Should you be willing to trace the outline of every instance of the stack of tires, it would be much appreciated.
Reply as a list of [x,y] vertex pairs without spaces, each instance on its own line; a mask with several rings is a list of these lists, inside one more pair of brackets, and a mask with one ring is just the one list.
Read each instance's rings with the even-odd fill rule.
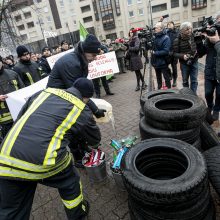
[[200,129],[201,125],[205,119],[207,109],[202,99],[201,99],[196,96],[187,94],[171,93],[153,96],[145,102],[144,107],[144,117],[141,118],[139,126],[142,140],[161,137],[166,138],[172,138],[181,140],[191,144],[198,149],[200,148]]
[[187,143],[179,140],[167,138],[155,138],[140,142],[130,149],[123,159],[123,178],[125,186],[129,196],[128,205],[129,205],[131,220],[157,220],[161,219],[178,220],[215,220],[215,211],[209,188],[206,165],[202,154],[196,149]]

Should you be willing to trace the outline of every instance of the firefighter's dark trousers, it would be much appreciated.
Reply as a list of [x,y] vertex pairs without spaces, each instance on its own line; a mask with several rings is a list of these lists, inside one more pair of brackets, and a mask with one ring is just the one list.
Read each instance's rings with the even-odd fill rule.
[[35,181],[20,181],[14,180],[0,179],[0,220],[29,220],[32,205],[37,183],[52,187],[57,188],[62,199],[68,219],[75,220],[79,219],[86,214],[85,205],[84,207],[83,202],[82,189],[79,176],[72,163],[69,166],[61,172],[51,177],[37,182]]

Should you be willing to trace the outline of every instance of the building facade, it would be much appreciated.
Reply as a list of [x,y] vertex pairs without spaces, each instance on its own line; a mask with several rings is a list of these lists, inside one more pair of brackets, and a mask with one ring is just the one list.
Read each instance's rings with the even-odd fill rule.
[[[198,20],[205,16],[206,17],[211,16],[220,11],[220,7],[219,0],[64,0],[16,0],[16,4],[12,5],[11,10],[15,28],[18,35],[23,43],[33,44],[33,42],[38,42],[38,46],[45,44],[45,38],[50,46],[55,46],[63,39],[67,40],[74,45],[79,39],[79,21],[92,33],[94,33],[100,40],[127,37],[130,27],[146,27],[146,25],[154,25],[162,15],[168,15],[170,16],[163,21],[166,22],[172,20],[178,25],[184,21],[191,21],[194,27],[198,27]],[[54,32],[57,37],[52,36]]]

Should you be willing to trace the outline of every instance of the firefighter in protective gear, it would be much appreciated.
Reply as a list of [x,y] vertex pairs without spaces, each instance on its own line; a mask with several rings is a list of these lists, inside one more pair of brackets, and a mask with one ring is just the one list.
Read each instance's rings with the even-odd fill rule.
[[2,128],[1,130],[2,136],[3,139],[11,128],[13,124],[13,120],[5,100],[6,100],[7,96],[6,94],[11,92],[15,91],[24,87],[24,84],[17,73],[9,69],[5,69],[3,65],[2,59],[0,56],[0,124]]
[[25,86],[29,86],[42,79],[41,72],[41,70],[39,66],[36,62],[31,61],[31,58],[30,53],[26,47],[22,45],[19,45],[16,49],[19,60],[17,64],[14,67],[14,71],[18,73],[23,82],[24,82]]
[[83,199],[81,182],[79,177],[72,162],[72,158],[67,147],[71,136],[75,137],[79,136],[85,139],[90,146],[97,145],[101,139],[100,131],[94,120],[92,113],[85,103],[92,97],[94,91],[92,82],[85,78],[79,78],[69,89],[65,90],[50,88],[36,94],[30,98],[20,112],[16,122],[2,143],[0,149],[0,220],[28,220],[30,213],[37,182],[52,187],[58,188],[68,219],[75,220],[82,220],[87,214],[88,203]]

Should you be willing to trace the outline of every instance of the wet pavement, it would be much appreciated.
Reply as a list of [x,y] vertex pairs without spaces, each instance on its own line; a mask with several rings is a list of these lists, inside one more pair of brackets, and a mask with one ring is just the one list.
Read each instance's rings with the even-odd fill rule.
[[[103,183],[96,184],[92,184],[86,174],[85,170],[79,170],[83,186],[84,197],[90,202],[90,211],[87,220],[130,220],[127,202],[127,193],[119,189],[116,185],[112,176],[109,163],[111,162],[113,150],[109,145],[111,139],[121,139],[128,136],[137,135],[139,136],[139,116],[140,104],[139,100],[140,96],[140,92],[135,92],[134,90],[136,86],[136,78],[134,72],[128,72],[124,74],[117,75],[113,83],[109,83],[111,90],[116,94],[113,96],[106,96],[102,89],[101,97],[112,104],[115,121],[116,133],[113,131],[111,123],[101,124],[100,125],[102,136],[102,145],[101,149],[106,153],[107,160],[106,162],[108,177]],[[57,190],[40,185],[39,185],[35,195],[31,216],[30,220],[65,220],[67,219]],[[203,74],[199,73],[199,87],[198,94],[202,97],[204,97]],[[181,81],[181,77],[179,72],[178,88],[182,88]],[[215,195],[216,204],[220,204],[218,196]],[[218,208],[218,215],[217,220],[220,220],[220,212]],[[216,131],[219,125],[218,122],[215,126]]]

